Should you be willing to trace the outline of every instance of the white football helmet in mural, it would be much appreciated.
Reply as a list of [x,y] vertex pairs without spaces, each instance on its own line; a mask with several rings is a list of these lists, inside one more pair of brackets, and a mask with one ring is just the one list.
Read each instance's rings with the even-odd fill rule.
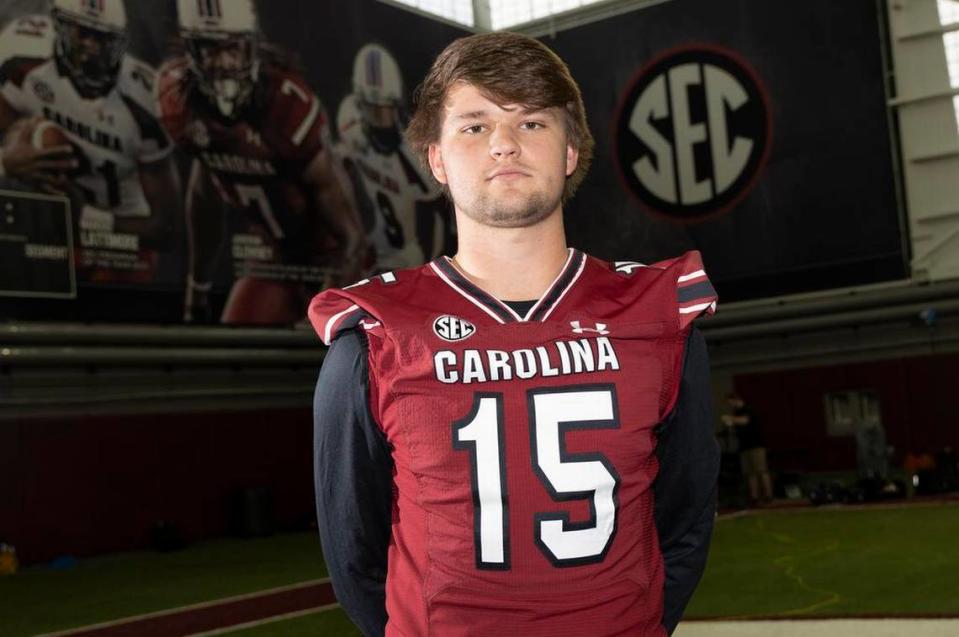
[[401,143],[400,118],[400,107],[403,101],[403,84],[402,75],[398,64],[390,52],[379,44],[371,43],[360,48],[354,61],[352,81],[353,93],[357,100],[362,118],[364,131],[372,145],[381,153],[389,153],[395,151]]
[[201,90],[225,117],[233,118],[250,97],[256,84],[259,68],[258,43],[258,22],[252,0],[177,0],[179,31],[185,43],[193,72],[196,76]]
[[91,99],[104,96],[114,87],[128,43],[126,31],[127,20],[123,0],[53,0],[50,11],[55,30],[54,54],[60,67],[71,80],[78,93],[84,98]]

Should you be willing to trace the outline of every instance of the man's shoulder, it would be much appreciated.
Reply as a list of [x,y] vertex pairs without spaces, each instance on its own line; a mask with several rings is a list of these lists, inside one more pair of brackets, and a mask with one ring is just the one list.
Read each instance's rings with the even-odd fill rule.
[[324,343],[328,344],[342,331],[359,327],[369,330],[382,326],[383,321],[393,321],[406,315],[414,314],[429,294],[427,279],[432,278],[429,263],[420,266],[387,272],[368,277],[342,288],[331,288],[318,293],[309,304],[308,316],[315,330]]
[[648,314],[650,318],[656,318],[656,309],[666,313],[661,318],[671,319],[678,317],[680,329],[687,327],[693,319],[701,315],[714,313],[718,297],[706,273],[699,251],[691,250],[678,256],[649,263],[636,260],[618,260],[608,261],[592,256],[588,257],[587,286],[593,291],[589,296],[592,300],[602,296],[609,297],[615,304]]

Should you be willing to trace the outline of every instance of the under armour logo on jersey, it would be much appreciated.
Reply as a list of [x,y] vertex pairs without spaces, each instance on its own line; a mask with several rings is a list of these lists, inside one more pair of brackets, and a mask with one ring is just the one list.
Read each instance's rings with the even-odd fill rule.
[[361,319],[358,323],[366,330],[370,330],[376,327],[381,325],[381,321],[368,322]]
[[251,128],[246,130],[247,143],[257,146],[263,146],[261,135],[255,130]]
[[113,114],[104,112],[102,109],[98,109],[97,112],[98,120],[103,123],[112,127],[115,123],[115,119]]
[[637,268],[648,267],[644,264],[639,262],[629,261],[618,261],[614,263],[616,272],[621,272],[625,274],[631,274],[633,270]]
[[436,318],[433,322],[433,329],[435,334],[440,338],[448,342],[455,342],[463,340],[474,334],[477,328],[471,323],[465,320],[449,315],[443,315]]
[[588,332],[593,332],[602,335],[608,335],[610,332],[606,330],[607,324],[603,323],[595,323],[595,328],[582,327],[579,321],[571,321],[570,324],[574,333],[581,334]]

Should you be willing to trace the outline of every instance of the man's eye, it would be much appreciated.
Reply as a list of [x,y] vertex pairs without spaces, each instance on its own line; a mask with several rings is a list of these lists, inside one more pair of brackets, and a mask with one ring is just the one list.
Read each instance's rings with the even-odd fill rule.
[[545,127],[542,123],[533,121],[523,122],[522,127],[527,130],[533,130],[543,128]]
[[462,132],[469,134],[477,134],[483,131],[483,125],[477,124],[473,125],[464,128]]

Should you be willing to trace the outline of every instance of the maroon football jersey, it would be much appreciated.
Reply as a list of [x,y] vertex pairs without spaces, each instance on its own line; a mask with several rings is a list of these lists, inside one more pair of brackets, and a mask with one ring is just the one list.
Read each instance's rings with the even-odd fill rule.
[[669,413],[678,393],[684,343],[694,317],[715,310],[716,297],[696,252],[650,266],[632,262],[607,263],[570,248],[566,265],[541,299],[522,317],[472,284],[445,256],[418,268],[380,275],[345,288],[327,290],[314,298],[308,315],[327,345],[343,329],[364,329],[369,339],[370,409],[393,448],[396,490],[386,589],[387,635],[417,636],[662,636],[663,567],[654,520],[653,483],[658,469],[654,428]]
[[221,199],[234,208],[249,210],[252,221],[260,226],[278,243],[290,249],[310,243],[302,240],[306,228],[312,221],[306,213],[313,206],[313,198],[302,177],[307,165],[328,144],[329,136],[327,115],[319,99],[299,75],[291,71],[268,65],[263,67],[252,101],[236,120],[224,118],[216,112],[200,91],[185,56],[166,63],[159,73],[159,98],[162,124],[177,146],[199,159],[208,170]]

